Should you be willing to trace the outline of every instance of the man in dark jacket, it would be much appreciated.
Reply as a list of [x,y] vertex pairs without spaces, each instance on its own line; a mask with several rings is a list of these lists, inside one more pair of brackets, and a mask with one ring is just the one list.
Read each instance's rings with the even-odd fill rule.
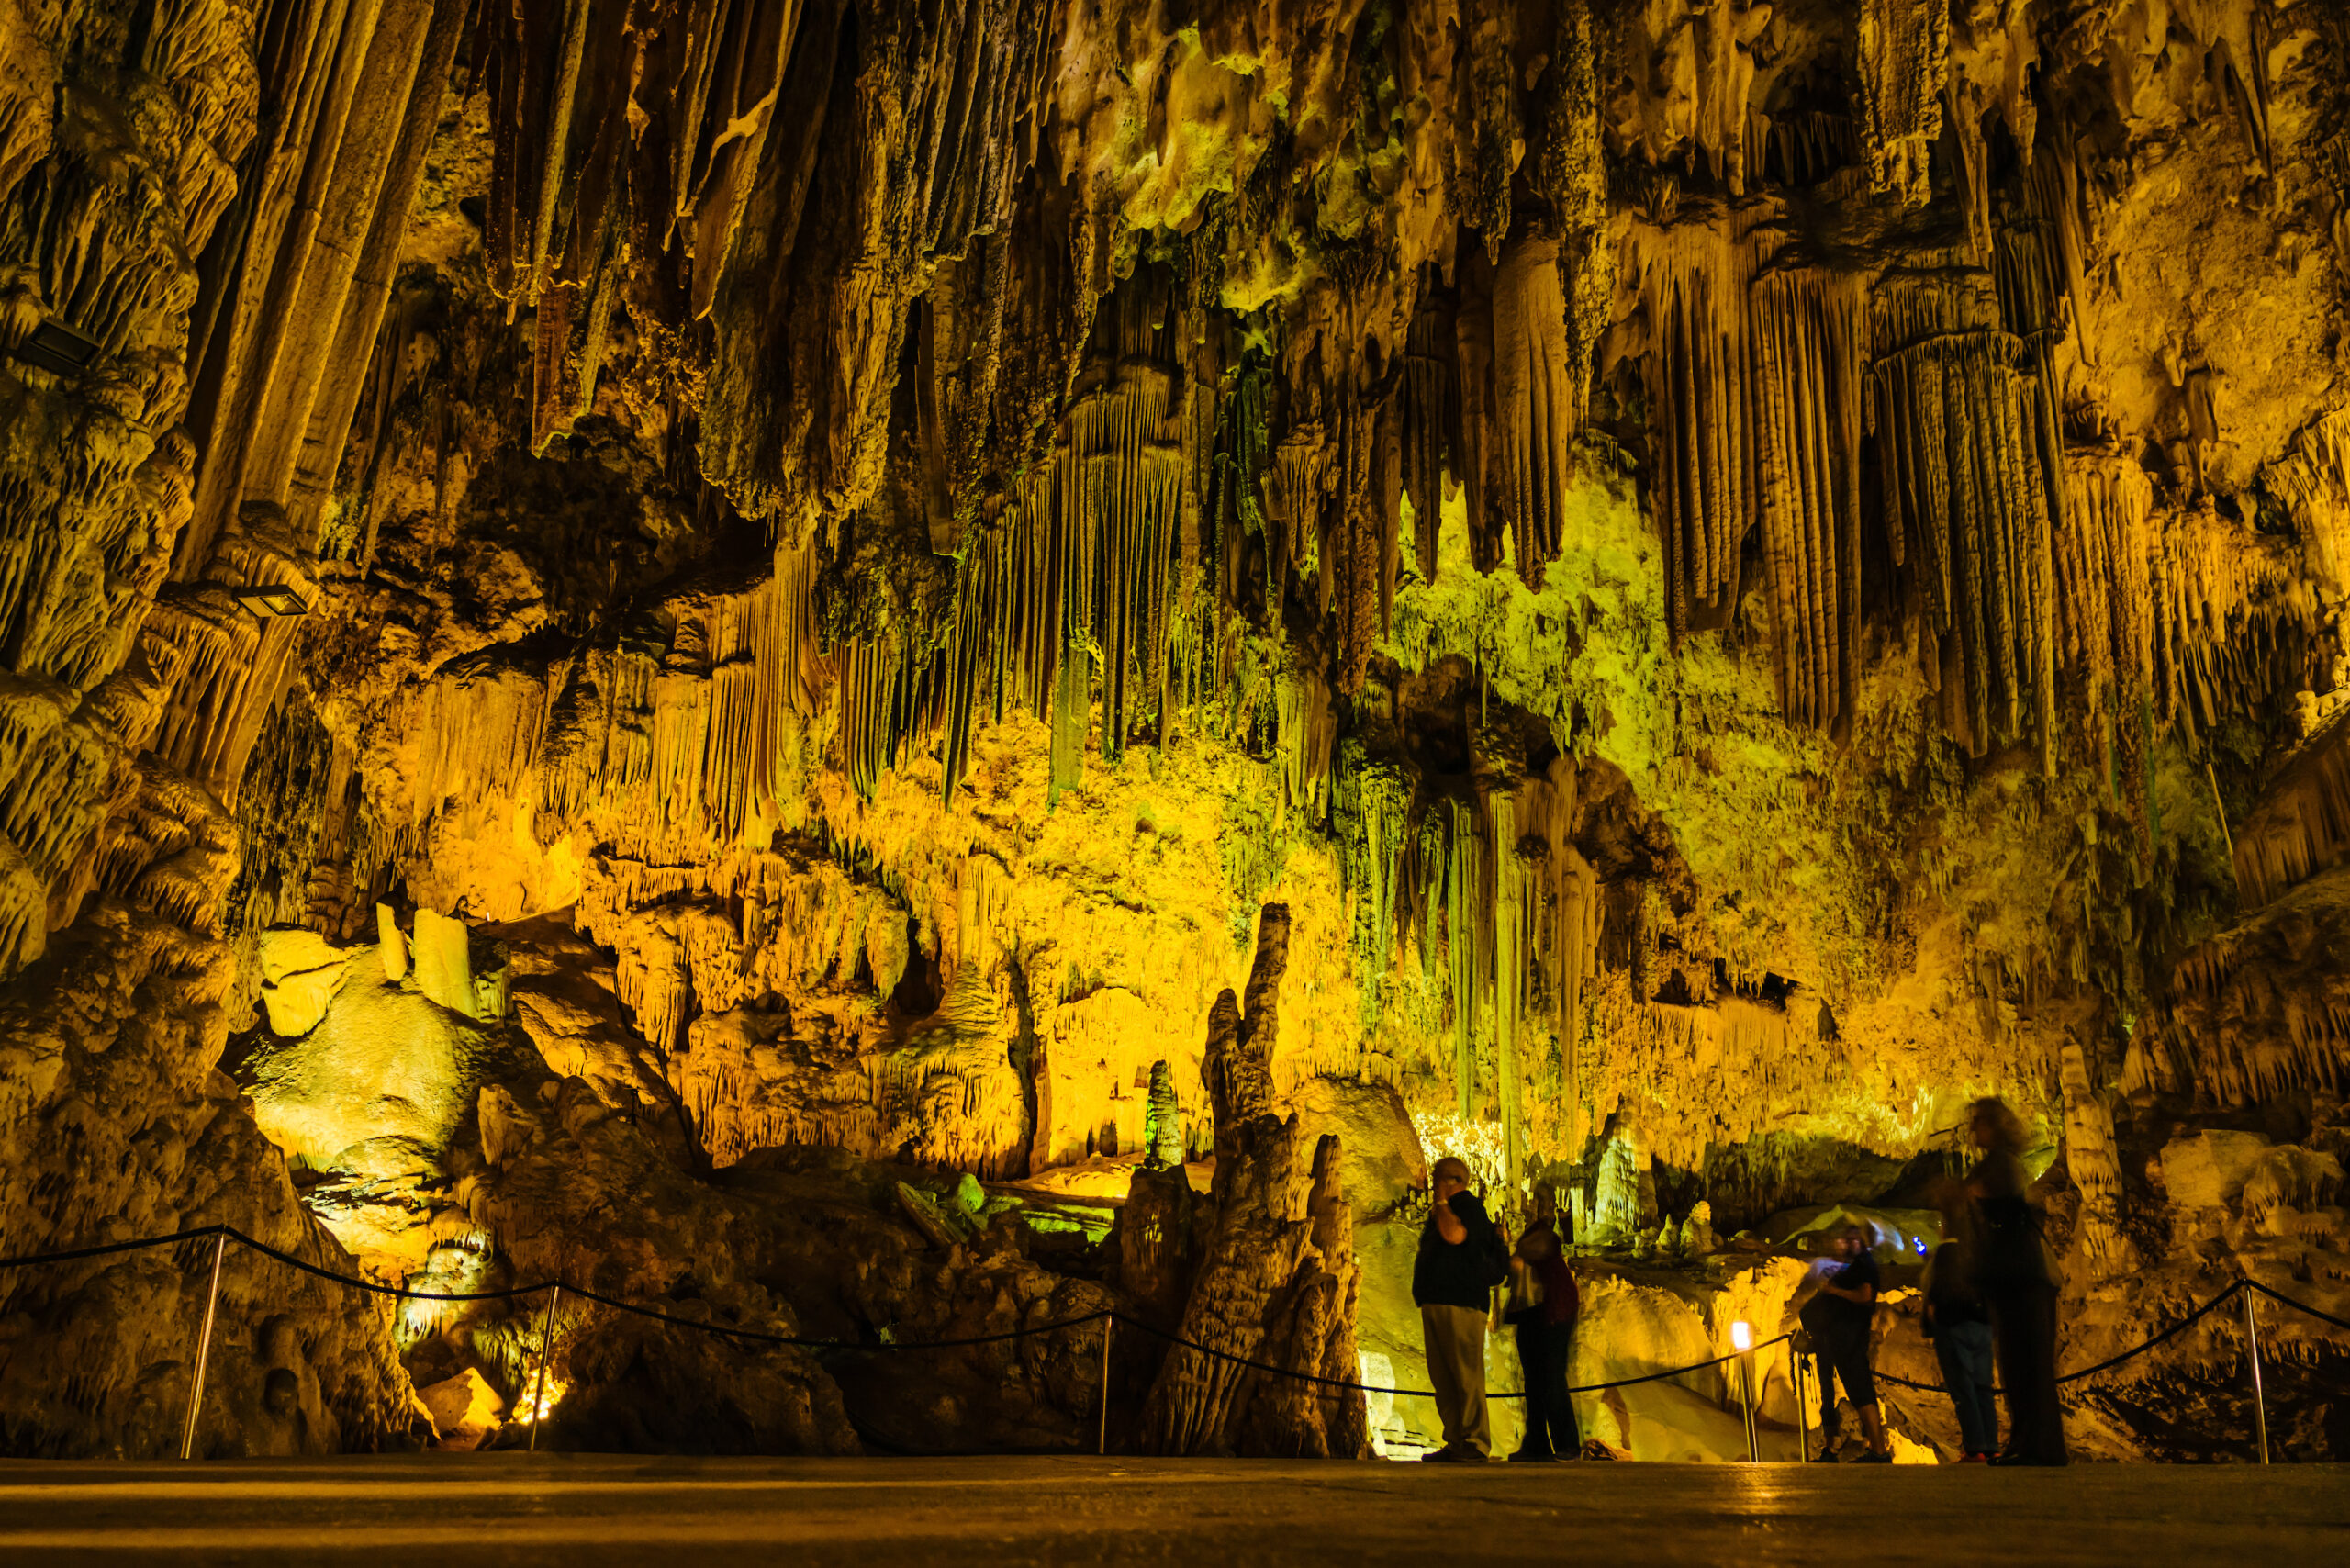
[[1484,1338],[1492,1289],[1507,1272],[1507,1247],[1476,1195],[1468,1190],[1470,1174],[1464,1161],[1449,1157],[1438,1160],[1431,1170],[1434,1205],[1421,1235],[1414,1274],[1414,1299],[1422,1311],[1426,1353],[1445,1440],[1443,1449],[1423,1457],[1432,1462],[1482,1463],[1491,1457],[1491,1429],[1484,1395]]

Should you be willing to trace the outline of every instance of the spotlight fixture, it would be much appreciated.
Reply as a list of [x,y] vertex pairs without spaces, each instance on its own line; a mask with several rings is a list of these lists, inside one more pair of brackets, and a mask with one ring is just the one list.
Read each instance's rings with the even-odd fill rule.
[[229,587],[228,592],[250,612],[262,619],[305,615],[309,608],[293,587],[281,584],[251,584]]
[[1736,1350],[1742,1352],[1751,1349],[1751,1327],[1746,1321],[1735,1321],[1731,1326],[1731,1340]]
[[46,317],[35,330],[15,348],[14,354],[18,360],[62,376],[78,376],[93,363],[100,352],[102,345],[86,332],[62,319]]

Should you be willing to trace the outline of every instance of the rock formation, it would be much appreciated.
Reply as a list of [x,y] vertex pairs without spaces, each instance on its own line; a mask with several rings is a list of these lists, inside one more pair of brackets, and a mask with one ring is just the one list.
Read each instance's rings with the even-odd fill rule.
[[[543,1296],[398,1306],[231,1248],[200,1451],[315,1452],[424,1441],[808,1450],[1079,1446],[1100,1428],[1163,1450],[1346,1453],[1419,1444],[1425,1411],[1191,1362],[1099,1311],[1318,1375],[1416,1387],[1406,1278],[1427,1159],[1458,1155],[1513,1219],[1550,1194],[1591,1271],[1591,1368],[1645,1369],[1786,1307],[1788,1250],[1832,1211],[1912,1243],[1969,1098],[2001,1093],[2025,1116],[2067,1265],[2067,1363],[2100,1358],[2244,1273],[2341,1316],[2350,954],[2350,22],[2328,0],[1961,0],[1078,5],[1063,0],[536,6],[35,1],[0,12],[0,1244],[13,1257],[227,1223],[325,1271],[419,1290],[502,1290],[556,1277],[689,1325],[565,1296],[542,1345]],[[209,1282],[200,1244],[0,1271],[0,1448],[34,1454],[172,1451]],[[2184,1451],[2164,1402],[2232,1400],[2241,1347],[2213,1327],[2077,1397],[2085,1444],[2116,1454]],[[1602,1440],[1642,1457],[1716,1451],[1722,1387],[1700,1375],[1594,1406]],[[2350,1338],[2277,1309],[2288,1450],[2340,1458],[2319,1394]],[[930,1353],[886,1347],[1019,1328],[1032,1337]]]

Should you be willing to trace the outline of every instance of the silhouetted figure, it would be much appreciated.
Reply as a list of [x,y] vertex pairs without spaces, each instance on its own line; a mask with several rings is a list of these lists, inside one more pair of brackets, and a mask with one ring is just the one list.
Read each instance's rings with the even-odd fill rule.
[[1431,1462],[1483,1463],[1491,1457],[1491,1427],[1484,1398],[1484,1339],[1493,1288],[1507,1277],[1508,1249],[1476,1195],[1469,1191],[1469,1170],[1461,1160],[1447,1156],[1432,1169],[1433,1209],[1421,1235],[1414,1274],[1414,1300],[1422,1311],[1425,1350],[1443,1431],[1444,1447],[1423,1457]]
[[1871,1363],[1871,1338],[1879,1277],[1877,1262],[1861,1226],[1848,1226],[1832,1239],[1830,1255],[1814,1267],[1820,1277],[1818,1292],[1803,1305],[1798,1318],[1812,1339],[1820,1394],[1821,1452],[1814,1462],[1832,1462],[1841,1425],[1836,1394],[1838,1380],[1860,1418],[1869,1449],[1853,1462],[1890,1462],[1890,1451],[1880,1415]]
[[1975,1205],[1977,1243],[1974,1280],[1987,1307],[1994,1336],[1998,1378],[2008,1409],[2009,1433],[2006,1448],[1991,1462],[1998,1464],[2060,1465],[2068,1462],[2056,1382],[2058,1272],[2053,1250],[2044,1240],[2042,1214],[2028,1198],[2029,1182],[2021,1160],[2025,1132],[2014,1112],[1998,1098],[1984,1098],[1970,1106],[1970,1139],[1982,1153],[1966,1182]]
[[1967,1218],[1963,1196],[1945,1205],[1945,1238],[1930,1257],[1923,1275],[1923,1332],[1934,1346],[1944,1385],[1954,1406],[1961,1434],[1962,1462],[1987,1462],[1998,1447],[1998,1417],[1994,1394],[1993,1336],[1987,1310],[1975,1283],[1966,1244],[1961,1239]]
[[1568,1368],[1579,1305],[1577,1288],[1552,1216],[1545,1215],[1529,1226],[1518,1241],[1512,1265],[1512,1292],[1507,1318],[1515,1331],[1523,1375],[1527,1426],[1519,1450],[1509,1457],[1514,1462],[1552,1462],[1577,1458],[1582,1443],[1568,1389]]

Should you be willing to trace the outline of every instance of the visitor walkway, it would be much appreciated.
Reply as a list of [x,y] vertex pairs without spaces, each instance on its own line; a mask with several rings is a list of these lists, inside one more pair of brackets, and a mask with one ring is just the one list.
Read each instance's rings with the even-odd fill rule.
[[223,1461],[207,1464],[0,1462],[0,1562],[522,1564],[588,1568],[658,1560],[692,1568],[734,1562],[894,1565],[1153,1563],[1196,1565],[1409,1562],[1422,1568],[1522,1562],[1695,1565],[2011,1563],[2039,1568],[2078,1563],[2312,1564],[2350,1560],[2350,1472],[2337,1466],[2076,1465],[2068,1470],[1588,1462],[1560,1466],[1136,1460],[1094,1457],[813,1460],[436,1453],[312,1461]]

